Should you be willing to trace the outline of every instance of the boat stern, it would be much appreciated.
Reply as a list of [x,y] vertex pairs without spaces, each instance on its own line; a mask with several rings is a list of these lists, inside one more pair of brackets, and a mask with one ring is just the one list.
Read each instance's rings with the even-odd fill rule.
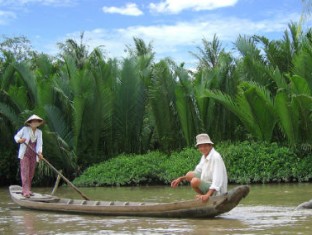
[[237,187],[236,187],[228,192],[227,191],[227,195],[226,200],[217,206],[217,209],[222,213],[227,212],[231,210],[238,205],[240,201],[248,195],[250,191],[250,187],[247,185],[242,185]]

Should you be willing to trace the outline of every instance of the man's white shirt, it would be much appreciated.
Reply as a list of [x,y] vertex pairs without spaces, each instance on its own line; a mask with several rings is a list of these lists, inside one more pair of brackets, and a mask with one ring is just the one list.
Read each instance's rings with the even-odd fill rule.
[[216,195],[218,195],[227,192],[227,188],[228,180],[226,169],[224,162],[220,154],[213,148],[212,148],[210,152],[206,158],[203,154],[199,163],[195,168],[195,172],[200,173],[201,177],[201,180],[209,183],[210,185],[210,189],[214,189],[217,191]]

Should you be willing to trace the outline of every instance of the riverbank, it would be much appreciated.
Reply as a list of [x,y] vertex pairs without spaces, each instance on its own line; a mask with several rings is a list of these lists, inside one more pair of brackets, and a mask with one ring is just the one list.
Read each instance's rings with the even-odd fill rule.
[[[275,143],[267,143],[249,142],[248,141],[237,143],[220,143],[214,147],[222,155],[228,171],[229,183],[247,184],[254,183],[293,182],[310,182],[312,179],[312,154],[307,152],[299,151],[298,149],[281,146]],[[92,166],[87,169],[78,177],[74,180],[74,184],[78,186],[90,187],[95,186],[121,186],[138,185],[169,184],[171,180],[185,174],[188,171],[194,169],[200,158],[199,152],[194,148],[188,148],[178,152],[173,152],[170,154],[165,154],[157,151],[148,153],[143,155],[120,155],[110,160]]]

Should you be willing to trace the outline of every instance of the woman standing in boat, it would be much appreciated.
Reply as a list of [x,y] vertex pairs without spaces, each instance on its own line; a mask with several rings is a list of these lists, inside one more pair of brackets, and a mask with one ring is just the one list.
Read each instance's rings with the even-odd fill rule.
[[[42,157],[43,159],[42,152],[42,147],[43,143],[42,138],[42,132],[38,127],[44,123],[43,119],[36,115],[31,115],[25,122],[25,126],[20,129],[14,137],[15,141],[20,144],[18,156],[20,160],[20,166],[22,185],[22,192],[23,196],[27,198],[31,196],[31,186],[33,177],[35,172],[36,164]],[[28,144],[32,149],[25,145]],[[37,152],[38,156],[35,156]]]
[[208,134],[200,134],[196,136],[196,146],[202,155],[201,159],[199,163],[196,167],[194,171],[190,171],[184,176],[182,176],[172,181],[171,186],[174,188],[178,186],[180,182],[185,180],[190,182],[191,186],[198,195],[196,195],[196,198],[202,200],[203,202],[207,202],[210,196],[222,194],[227,192],[227,185],[228,181],[226,169],[224,162],[220,154],[214,149],[213,144]]

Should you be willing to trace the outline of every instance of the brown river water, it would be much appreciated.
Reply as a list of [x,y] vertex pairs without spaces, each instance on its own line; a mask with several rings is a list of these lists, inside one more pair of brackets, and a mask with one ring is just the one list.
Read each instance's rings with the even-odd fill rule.
[[[251,190],[248,196],[234,209],[213,219],[175,219],[140,217],[128,217],[124,216],[116,217],[71,214],[50,212],[34,211],[22,209],[11,201],[8,188],[0,188],[0,234],[106,234],[118,234],[122,235],[135,234],[181,234],[194,235],[249,234],[312,234],[312,210],[294,210],[299,204],[312,199],[312,183],[296,183],[292,184],[251,185]],[[115,201],[113,200],[124,201],[169,202],[192,199],[195,194],[187,185],[173,189],[168,186],[144,186],[140,187],[79,188],[91,199],[96,200]],[[55,195],[62,197],[80,199],[80,195],[68,187],[60,187]],[[33,188],[34,192],[51,193],[52,188]],[[230,185],[230,189],[236,185]]]

